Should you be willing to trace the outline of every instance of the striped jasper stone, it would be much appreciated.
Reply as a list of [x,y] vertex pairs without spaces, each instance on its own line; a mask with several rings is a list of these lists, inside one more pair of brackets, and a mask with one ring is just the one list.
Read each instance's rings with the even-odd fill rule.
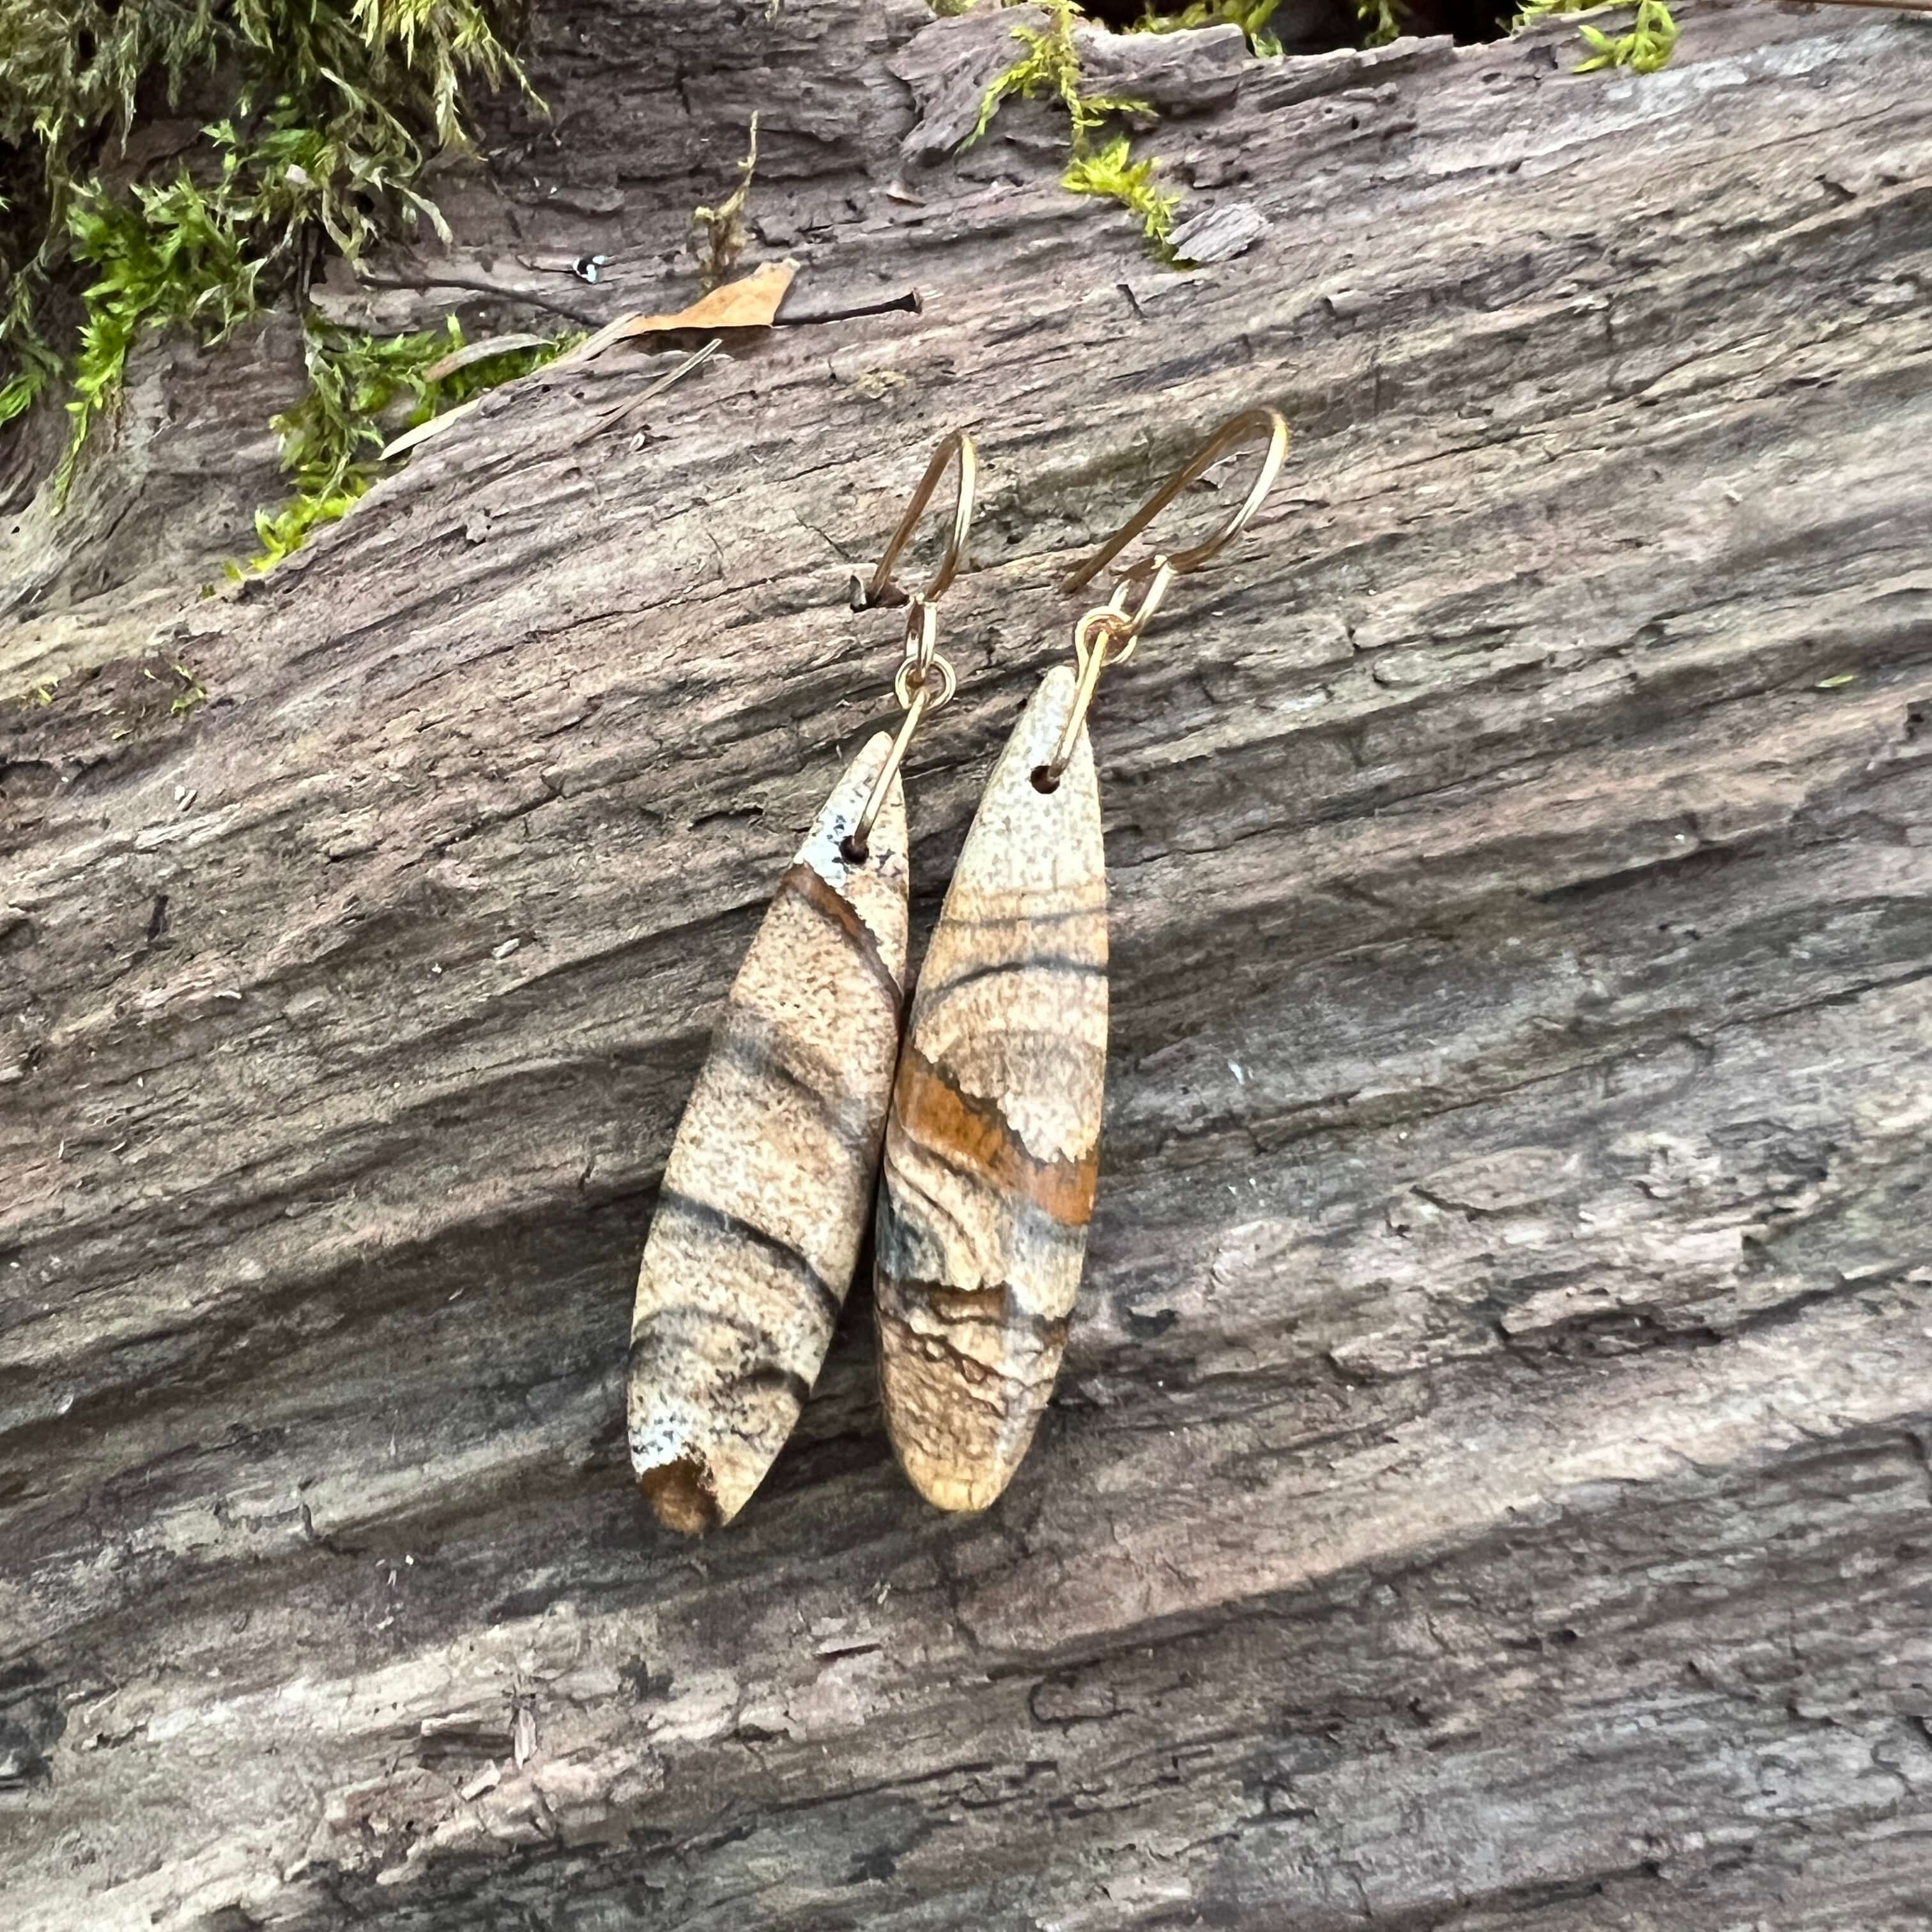
[[840,851],[890,748],[884,734],[873,737],[841,778],[783,880],[734,983],[670,1151],[640,1268],[632,1333],[627,1401],[630,1457],[644,1493],[661,1521],[693,1532],[730,1520],[755,1490],[792,1430],[822,1364],[855,1268],[873,1185],[899,1038],[907,950],[907,836],[902,789],[894,778],[862,866],[850,866]]
[[1002,1493],[1026,1452],[1055,1379],[1077,1292],[1096,1188],[1108,1025],[1105,856],[1092,755],[1084,730],[1058,788],[1042,794],[1031,775],[1052,755],[1074,698],[1072,670],[1051,671],[1026,710],[992,774],[966,842],[921,974],[894,1088],[877,1226],[876,1306],[885,1418],[898,1459],[920,1493],[944,1509],[980,1510]]

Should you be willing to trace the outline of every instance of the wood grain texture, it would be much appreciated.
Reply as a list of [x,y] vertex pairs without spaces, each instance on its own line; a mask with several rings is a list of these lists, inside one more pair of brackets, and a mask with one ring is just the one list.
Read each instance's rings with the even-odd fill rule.
[[[1506,46],[1440,44],[1244,68],[1238,97],[1144,138],[1190,203],[1255,206],[1263,239],[1235,260],[1181,278],[1148,262],[1130,222],[1059,188],[1057,129],[1045,103],[956,161],[903,177],[920,103],[886,62],[932,32],[922,8],[652,0],[538,10],[537,80],[554,119],[503,119],[494,172],[442,198],[464,224],[453,268],[662,311],[693,289],[684,228],[729,187],[754,105],[768,172],[746,260],[800,257],[813,311],[917,286],[924,310],[805,328],[707,368],[610,428],[655,365],[542,378],[496,397],[307,551],[246,590],[202,599],[266,434],[236,413],[260,342],[141,360],[127,466],[92,471],[70,552],[33,506],[10,503],[0,543],[54,547],[0,628],[0,1876],[22,1930],[477,1927],[1921,1932],[1932,1823],[1932,35],[1912,21],[1768,5],[1683,9],[1676,60],[1653,76],[1570,74],[1560,22]],[[999,748],[1075,614],[1056,584],[1193,443],[1235,406],[1274,404],[1295,444],[1255,525],[1192,581],[1095,712],[1108,854],[1111,1032],[1087,1286],[1059,1384],[1006,1493],[970,1517],[936,1514],[894,1467],[862,1285],[796,1431],[730,1532],[694,1548],[655,1524],[629,1476],[621,1366],[638,1262],[676,1124],[773,883],[860,744],[898,614],[848,607],[935,437],[974,426],[983,460],[976,567],[947,593],[960,698],[919,742],[909,777],[916,951]],[[529,271],[541,250],[608,249],[608,290]],[[209,700],[190,716],[155,701],[184,662]],[[395,320],[431,320],[448,290],[388,291]],[[180,601],[160,624],[135,610],[163,568]]]
[[874,734],[840,779],[785,874],[735,980],[669,1154],[637,1284],[627,1376],[628,1438],[632,1468],[654,1513],[670,1528],[694,1533],[729,1522],[754,1492],[792,1432],[829,1347],[852,1277],[871,1205],[904,1006],[908,870],[903,785],[896,773],[888,786],[863,864],[853,865],[842,850],[886,763],[892,741]]
[[1059,785],[1045,793],[1033,781],[1054,754],[1074,704],[1076,676],[1064,664],[1047,673],[995,764],[965,839],[921,971],[893,1088],[879,1193],[874,1286],[883,1416],[899,1462],[922,1496],[947,1510],[982,1510],[1004,1492],[1030,1444],[1057,1378],[1079,1286],[1095,1196],[1106,1058],[1106,856],[1091,746],[1083,727]]

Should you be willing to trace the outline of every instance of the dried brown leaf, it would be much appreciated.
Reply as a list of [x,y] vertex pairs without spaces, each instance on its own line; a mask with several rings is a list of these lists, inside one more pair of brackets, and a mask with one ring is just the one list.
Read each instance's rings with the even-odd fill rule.
[[658,334],[760,328],[771,326],[796,275],[796,264],[788,261],[768,265],[705,294],[686,309],[672,314],[635,315],[618,319],[593,334],[575,350],[559,361],[593,358],[617,341]]

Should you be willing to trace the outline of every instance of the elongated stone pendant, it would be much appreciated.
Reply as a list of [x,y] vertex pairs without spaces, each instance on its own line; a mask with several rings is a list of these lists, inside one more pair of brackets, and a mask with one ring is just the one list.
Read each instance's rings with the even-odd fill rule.
[[640,1270],[628,1364],[627,1408],[632,1465],[652,1509],[669,1527],[694,1532],[730,1520],[756,1489],[793,1428],[824,1360],[856,1264],[870,1199],[898,1044],[906,965],[908,869],[904,794],[895,776],[871,836],[866,862],[854,866],[841,853],[891,746],[883,733],[872,739],[839,781],[784,877],[737,976],[671,1149]]
[[877,1225],[878,1334],[886,1421],[898,1459],[920,1493],[946,1510],[980,1510],[1004,1491],[1028,1448],[1057,1376],[1078,1285],[1096,1184],[1108,1022],[1105,854],[1092,753],[1084,728],[1058,788],[1042,794],[1032,776],[1052,757],[1076,695],[1075,674],[1063,666],[1047,674],[994,770],[964,848],[922,969],[894,1088]]

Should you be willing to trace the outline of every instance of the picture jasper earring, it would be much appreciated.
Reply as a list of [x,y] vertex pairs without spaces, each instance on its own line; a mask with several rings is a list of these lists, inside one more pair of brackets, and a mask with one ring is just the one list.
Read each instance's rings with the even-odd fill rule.
[[905,652],[892,686],[905,714],[896,737],[874,734],[838,781],[785,874],[736,977],[670,1150],[639,1273],[627,1376],[627,1431],[633,1470],[650,1508],[668,1527],[693,1533],[730,1520],[755,1490],[790,1432],[822,1364],[854,1273],[872,1190],[901,1031],[907,961],[908,862],[901,767],[915,732],[954,694],[953,668],[938,651],[935,604],[961,566],[973,510],[977,460],[971,439],[959,433],[940,445],[869,586],[868,602],[886,594],[894,565],[950,464],[958,463],[958,488],[948,545],[932,581],[908,599]]
[[1075,665],[1050,670],[1024,712],[991,776],[970,829],[922,970],[892,1096],[877,1222],[875,1298],[884,1416],[896,1455],[916,1489],[942,1509],[981,1510],[1004,1492],[1028,1450],[1057,1377],[1078,1286],[1096,1189],[1108,1033],[1106,883],[1099,796],[1085,721],[1103,670],[1128,661],[1174,579],[1200,568],[1248,525],[1273,485],[1286,452],[1289,431],[1278,412],[1261,409],[1231,419],[1064,584],[1078,590],[1110,562],[1181,491],[1243,442],[1265,440],[1262,470],[1243,501],[1205,542],[1124,568],[1112,599],[1073,625]]

